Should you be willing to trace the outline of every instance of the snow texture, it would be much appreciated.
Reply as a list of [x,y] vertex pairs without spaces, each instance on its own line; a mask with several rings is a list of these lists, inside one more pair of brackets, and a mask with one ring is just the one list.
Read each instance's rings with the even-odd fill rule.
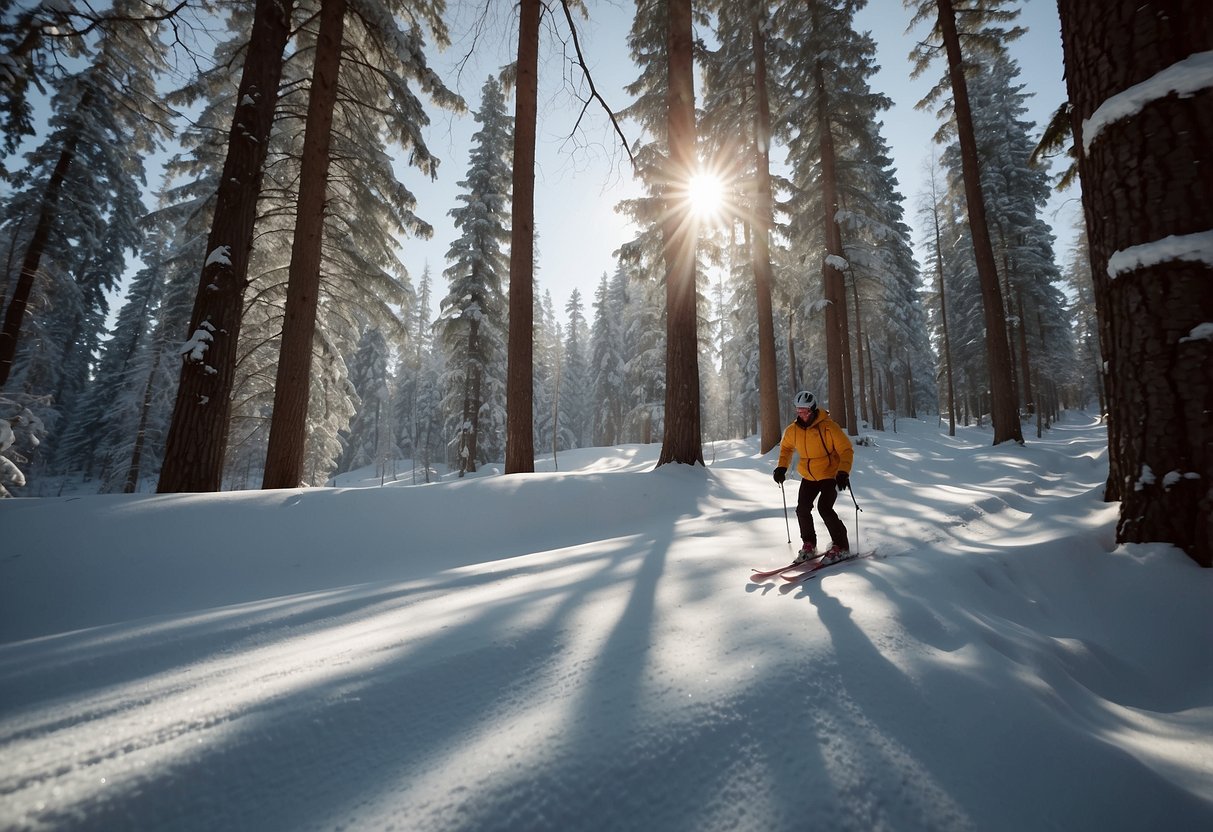
[[1203,90],[1213,86],[1213,50],[1194,54],[1176,63],[1146,80],[1126,89],[1104,101],[1091,116],[1084,120],[1082,126],[1084,154],[1089,152],[1096,138],[1110,125],[1123,119],[1133,117],[1149,104],[1172,94],[1177,94],[1181,97],[1190,97]]
[[207,255],[204,267],[217,263],[226,266],[231,266],[231,246],[223,245],[217,247]]
[[848,269],[850,264],[846,259],[840,256],[832,254],[828,254],[825,258],[825,263],[840,271],[844,271]]
[[179,348],[179,353],[188,357],[188,361],[199,362],[204,360],[209,344],[213,342],[215,327],[207,321],[202,321],[190,339]]
[[[857,547],[878,549],[883,558],[840,565],[801,585],[751,582],[750,567],[771,568],[791,559],[772,454],[759,455],[754,439],[706,447],[710,468],[670,465],[653,470],[658,445],[567,452],[529,476],[471,475],[432,484],[175,495],[106,495],[0,501],[0,829],[331,830],[934,830],[1213,830],[1213,575],[1168,545],[1115,546],[1116,507],[1100,500],[1107,471],[1106,435],[1093,419],[1071,414],[1039,441],[991,446],[988,430],[962,429],[950,439],[935,424],[905,420],[858,449],[852,480],[862,515],[844,493],[838,503]],[[345,485],[380,483],[372,468],[342,480]]]
[[1107,268],[1109,277],[1114,279],[1122,275],[1139,269],[1177,260],[1199,262],[1213,269],[1213,230],[1184,235],[1172,235],[1156,241],[1133,246],[1113,253],[1109,258]]

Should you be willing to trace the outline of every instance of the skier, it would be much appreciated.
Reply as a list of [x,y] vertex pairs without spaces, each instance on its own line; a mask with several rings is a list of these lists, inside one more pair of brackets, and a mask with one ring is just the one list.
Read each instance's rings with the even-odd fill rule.
[[815,556],[817,539],[811,512],[816,499],[817,510],[832,538],[832,545],[822,556],[822,563],[831,563],[849,557],[848,531],[833,508],[838,491],[849,488],[849,474],[854,458],[853,446],[843,429],[829,417],[828,411],[819,410],[814,393],[800,390],[795,397],[796,420],[785,429],[781,442],[778,465],[773,472],[774,481],[781,484],[786,480],[787,468],[795,451],[799,457],[798,470],[802,477],[796,512],[803,544],[794,562],[801,563]]

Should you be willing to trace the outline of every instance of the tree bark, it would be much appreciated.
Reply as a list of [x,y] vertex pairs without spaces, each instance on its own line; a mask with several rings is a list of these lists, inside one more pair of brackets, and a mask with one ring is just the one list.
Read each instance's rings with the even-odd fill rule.
[[961,157],[967,207],[977,269],[982,293],[991,399],[991,417],[994,435],[993,444],[1011,440],[1022,444],[1023,440],[1011,370],[1011,357],[1007,333],[1004,307],[981,186],[980,165],[963,61],[952,0],[937,0],[939,21],[947,54]]
[[282,72],[282,55],[289,36],[293,0],[257,0],[252,31],[237,97],[237,107],[229,135],[228,152],[216,197],[216,208],[189,327],[191,342],[197,348],[183,353],[183,363],[158,486],[158,492],[217,491],[221,485],[230,415],[237,347],[257,205]]
[[[832,263],[832,257],[844,258],[840,229],[836,220],[839,204],[836,171],[836,157],[829,117],[829,106],[821,61],[817,61],[814,71],[817,94],[817,112],[822,174],[823,229],[827,255],[822,262],[823,295],[828,304],[825,310],[829,408],[831,416],[837,423],[851,427],[851,406],[845,376],[849,363],[847,356],[849,348],[846,342],[847,320],[845,289],[842,272]],[[852,436],[858,431],[851,429]]]
[[267,489],[300,487],[303,479],[312,351],[319,297],[325,207],[333,118],[337,92],[347,0],[322,0],[319,26],[303,148],[299,194],[273,406],[262,487]]
[[773,202],[770,172],[770,111],[767,85],[766,40],[759,13],[763,6],[755,2],[752,30],[755,92],[755,144],[756,200],[751,248],[756,289],[758,341],[760,421],[760,451],[764,454],[778,444],[781,438],[772,296],[773,276],[770,254],[770,236],[773,223]]
[[667,111],[668,165],[662,226],[666,280],[667,321],[665,414],[663,444],[657,465],[676,463],[703,465],[698,358],[695,250],[697,234],[685,196],[686,184],[697,167],[692,42],[691,0],[672,0],[667,4],[668,22],[667,52],[668,68]]
[[534,472],[533,358],[534,316],[534,191],[537,102],[537,73],[539,28],[542,5],[540,0],[521,0],[517,66],[514,134],[509,293],[509,324],[507,361],[506,474]]
[[[1213,267],[1207,250],[1188,260],[1166,252],[1189,235],[1208,234],[1213,225],[1213,92],[1207,85],[1190,95],[1160,94],[1088,136],[1087,120],[1107,101],[1197,53],[1213,50],[1213,18],[1202,0],[1144,3],[1119,0],[1096,4],[1059,0],[1066,77],[1075,136],[1103,352],[1108,368],[1110,495],[1122,499],[1116,539],[1121,542],[1169,542],[1183,549],[1202,566],[1213,566],[1213,381],[1208,339],[1197,333],[1213,319]],[[1148,248],[1171,237],[1169,249]],[[1131,251],[1123,264],[1114,254]]]

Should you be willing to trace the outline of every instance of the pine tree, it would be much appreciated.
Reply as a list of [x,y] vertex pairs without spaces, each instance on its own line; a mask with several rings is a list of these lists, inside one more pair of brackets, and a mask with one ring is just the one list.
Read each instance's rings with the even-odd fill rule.
[[564,344],[561,379],[561,406],[563,427],[569,438],[569,447],[586,447],[590,445],[590,430],[592,422],[591,403],[591,388],[587,353],[588,325],[584,316],[580,290],[574,289],[565,307],[567,322]]
[[490,77],[482,89],[481,107],[474,115],[481,128],[473,136],[467,177],[458,184],[465,191],[456,198],[462,204],[449,212],[461,236],[451,244],[447,256],[450,264],[444,273],[451,285],[442,303],[438,324],[447,353],[448,411],[455,414],[455,463],[461,473],[477,470],[480,421],[487,397],[486,376],[491,371],[494,359],[500,356],[506,328],[503,283],[509,269],[502,249],[509,237],[506,221],[511,174],[508,164],[512,119],[507,116],[500,84]]
[[381,330],[369,327],[360,342],[357,353],[350,364],[350,381],[358,398],[356,414],[348,429],[342,436],[343,451],[337,465],[336,473],[346,472],[372,464],[383,465],[394,446],[394,439],[391,427],[391,405],[390,382],[388,370],[390,358],[388,344]]
[[189,350],[183,352],[184,359],[158,487],[159,492],[214,491],[220,488],[225,457],[239,334],[244,312],[244,298],[257,204],[282,75],[282,57],[289,35],[293,1],[257,0],[249,43],[228,143],[228,152],[216,197],[216,208],[189,327]]
[[624,384],[625,355],[622,329],[623,311],[626,305],[625,276],[622,269],[617,268],[611,280],[603,273],[595,295],[593,324],[590,336],[590,381],[592,385],[592,441],[595,446],[610,446],[619,443],[623,434],[623,417],[625,405]]
[[[28,166],[14,177],[14,194],[0,218],[0,230],[17,272],[6,276],[5,317],[0,333],[0,388],[10,379],[24,324],[39,329],[47,354],[33,347],[20,360],[27,364],[21,386],[32,393],[53,395],[57,409],[70,409],[98,341],[108,308],[107,293],[113,289],[125,268],[125,252],[138,246],[145,155],[154,151],[167,132],[156,104],[155,77],[165,66],[156,23],[134,21],[102,25],[90,60],[85,69],[57,81],[50,104],[52,112],[48,137],[28,157]],[[25,321],[38,274],[50,277],[38,296],[54,301],[35,312],[40,320]],[[118,0],[114,14],[132,14],[135,0]]]
[[[1006,10],[1007,0],[903,0],[918,11],[914,22],[931,21],[933,40],[941,41],[949,64],[946,81],[937,86],[923,103],[935,102],[943,95],[944,85],[951,89],[953,122],[960,145],[967,211],[978,278],[981,286],[986,333],[994,445],[1009,440],[1023,443],[1012,373],[1010,346],[1007,335],[1003,293],[1000,287],[982,186],[979,155],[969,99],[967,73],[975,54],[987,57],[1004,53],[1006,43],[1023,33],[1019,28],[1005,29],[999,24],[1013,22],[1019,10]],[[924,72],[935,56],[937,44],[924,42],[915,49],[916,75]]]

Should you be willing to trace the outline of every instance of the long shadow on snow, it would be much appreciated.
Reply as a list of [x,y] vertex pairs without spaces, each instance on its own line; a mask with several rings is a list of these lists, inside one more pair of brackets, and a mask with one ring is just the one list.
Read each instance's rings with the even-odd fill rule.
[[[551,592],[538,590],[476,608],[464,621],[404,650],[397,659],[386,655],[373,672],[335,673],[330,680],[251,704],[225,716],[224,738],[189,748],[162,769],[142,777],[125,793],[116,782],[103,796],[57,811],[51,807],[40,817],[63,828],[102,829],[118,825],[147,827],[297,829],[324,818],[339,824],[342,815],[425,774],[439,760],[491,725],[497,706],[526,694],[535,676],[544,676],[548,663],[559,660],[561,640],[570,615],[590,593],[629,579],[623,572],[627,564],[643,557],[637,595],[643,600],[629,604],[628,618],[652,607],[652,592],[669,540],[669,536],[623,546],[607,558],[597,576],[564,587],[566,596],[546,622],[502,645],[492,642],[492,634],[526,612],[528,605]],[[244,635],[237,620],[228,619],[217,634],[199,634],[202,655],[221,648],[236,649]],[[342,624],[319,607],[301,614],[301,620],[319,629]],[[364,605],[391,600],[390,594],[350,599],[342,612],[357,616]],[[162,671],[171,671],[172,657],[167,652],[157,659]],[[282,628],[281,620],[263,624],[268,634]],[[232,795],[232,801],[215,805],[216,794]],[[360,774],[356,782],[341,773],[351,768]],[[379,782],[367,782],[365,774],[376,772]],[[698,496],[692,493],[686,509],[692,509]],[[636,622],[615,632],[626,633]]]
[[[924,829],[963,828],[1010,832],[1032,828],[1135,830],[1146,828],[1206,828],[1213,823],[1213,808],[1161,777],[1115,745],[1068,725],[1069,715],[1050,698],[1022,694],[1031,690],[1007,667],[995,665],[967,672],[920,660],[913,682],[883,654],[851,617],[849,609],[818,580],[801,585],[801,594],[813,603],[834,644],[838,696],[849,704],[848,727],[839,735],[860,736],[860,764],[880,774],[862,779],[850,793],[858,816],[878,819],[887,807],[909,804]],[[934,625],[915,635],[946,649],[958,647],[954,633],[964,633],[970,626],[957,621]],[[901,610],[915,608],[893,584],[880,576],[878,566],[859,573]],[[953,705],[989,702],[988,713],[959,713]],[[983,807],[999,806],[997,816],[979,815]],[[1019,763],[1027,758],[1036,762],[1026,769]],[[886,825],[897,818],[885,816]]]

